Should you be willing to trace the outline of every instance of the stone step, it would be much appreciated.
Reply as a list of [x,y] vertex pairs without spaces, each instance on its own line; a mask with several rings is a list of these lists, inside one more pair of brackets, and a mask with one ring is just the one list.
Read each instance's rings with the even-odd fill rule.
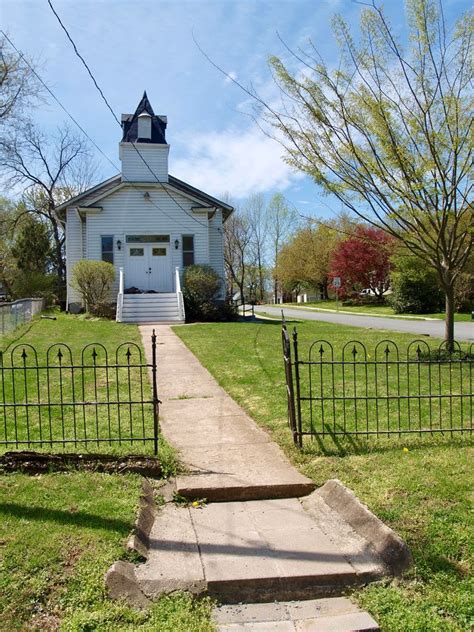
[[142,293],[140,294],[124,294],[124,301],[137,301],[149,299],[151,298],[155,300],[176,299],[176,293]]
[[255,604],[243,604],[232,606],[220,606],[213,611],[213,619],[219,632],[327,632],[378,632],[380,628],[374,619],[366,612],[362,611],[347,598],[337,598],[315,599],[296,602],[292,601]]
[[152,306],[154,307],[136,308],[138,307],[123,308],[122,313],[124,315],[146,315],[151,314],[164,315],[168,314],[172,316],[178,316],[178,311],[175,306],[171,307],[162,307]]
[[146,299],[138,301],[132,300],[124,300],[123,304],[127,306],[142,307],[148,305],[160,306],[171,305],[177,305],[177,300],[172,298],[162,299],[158,300],[152,299]]
[[370,547],[367,541],[351,530],[314,492],[307,500],[314,497],[314,515],[304,507],[300,499],[292,499],[215,503],[197,507],[176,505],[170,502],[159,510],[149,536],[149,550],[147,562],[135,568],[136,579],[143,594],[152,599],[172,590],[186,590],[215,597],[223,603],[258,602],[301,599],[341,595],[349,588],[362,585],[381,578],[388,571],[381,559]]
[[180,324],[184,324],[184,320],[180,320],[178,316],[175,318],[171,318],[168,316],[163,317],[155,316],[146,316],[142,317],[140,316],[136,317],[132,316],[133,317],[122,317],[122,323],[129,324],[134,324],[134,323],[147,325],[162,324],[168,324],[173,325]]

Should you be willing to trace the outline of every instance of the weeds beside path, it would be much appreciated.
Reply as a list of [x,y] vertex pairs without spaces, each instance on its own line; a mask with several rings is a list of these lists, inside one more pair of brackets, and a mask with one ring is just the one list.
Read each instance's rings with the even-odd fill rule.
[[[310,443],[301,453],[292,444],[286,421],[286,402],[279,322],[207,324],[174,328],[176,332],[233,398],[261,425],[267,428],[297,466],[318,485],[335,476],[348,486],[381,518],[405,538],[413,552],[415,564],[405,577],[385,586],[371,586],[357,594],[359,601],[376,619],[387,632],[471,630],[474,610],[472,563],[474,537],[470,501],[473,483],[472,464],[474,454],[472,441],[467,437],[450,439],[412,438],[375,443],[343,441],[336,445],[328,440],[324,444]],[[369,345],[388,337],[402,347],[414,337],[393,332],[373,331],[316,322],[306,321],[298,325],[300,349],[306,348],[310,341],[323,337],[336,345],[356,338]]]

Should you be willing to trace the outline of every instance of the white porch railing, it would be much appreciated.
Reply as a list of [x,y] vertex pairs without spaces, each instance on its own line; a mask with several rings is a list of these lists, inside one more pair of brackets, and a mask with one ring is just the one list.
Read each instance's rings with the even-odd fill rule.
[[116,322],[122,322],[123,303],[124,291],[124,271],[123,267],[119,267],[119,292],[117,298]]
[[177,299],[178,307],[178,312],[180,320],[185,321],[185,312],[183,294],[182,294],[180,278],[180,271],[178,266],[175,269],[176,283],[175,281]]

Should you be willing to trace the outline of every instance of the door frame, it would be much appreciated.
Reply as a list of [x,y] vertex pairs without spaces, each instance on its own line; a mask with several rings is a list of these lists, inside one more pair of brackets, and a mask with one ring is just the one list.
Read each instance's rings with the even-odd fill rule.
[[[125,267],[125,282],[127,287],[133,286],[126,280],[129,276],[131,258],[129,252],[131,248],[143,248],[144,252],[143,260],[144,268],[140,284],[136,283],[132,285],[145,292],[154,290],[159,293],[168,293],[174,291],[173,277],[172,272],[173,268],[172,263],[171,234],[161,234],[162,237],[168,237],[168,241],[164,240],[151,240],[147,241],[146,238],[155,236],[155,233],[139,233],[141,234],[133,235],[142,239],[130,240],[131,235],[125,235]],[[162,248],[166,248],[167,253],[166,258],[168,262],[168,284],[170,289],[160,289],[156,287],[150,287],[150,278],[148,275],[149,270],[152,269],[153,255],[153,248]]]

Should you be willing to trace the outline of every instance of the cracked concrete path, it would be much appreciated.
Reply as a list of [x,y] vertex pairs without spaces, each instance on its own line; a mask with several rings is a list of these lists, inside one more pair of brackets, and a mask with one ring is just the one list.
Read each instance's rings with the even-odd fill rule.
[[228,501],[299,497],[310,493],[314,487],[312,481],[301,474],[293,467],[267,433],[258,426],[222,388],[172,330],[170,325],[141,325],[140,330],[147,358],[151,363],[151,336],[154,328],[157,335],[158,392],[160,400],[160,429],[167,441],[178,449],[182,460],[188,469],[188,473],[177,477],[177,492],[190,499],[205,498],[209,501]]
[[[106,579],[111,596],[125,598],[144,607],[163,593],[181,590],[210,595],[226,605],[252,602],[247,606],[217,608],[213,617],[221,632],[234,632],[251,630],[337,632],[379,630],[372,618],[345,600],[329,599],[314,601],[315,597],[342,595],[348,590],[402,570],[410,563],[410,554],[404,543],[337,480],[329,481],[315,492],[313,483],[290,464],[280,449],[230,397],[167,325],[142,325],[140,329],[147,357],[151,361],[151,330],[156,329],[161,432],[178,451],[189,472],[176,478],[177,491],[188,499],[207,498],[208,504],[177,505],[169,501],[157,511],[148,537],[146,562],[136,566],[120,560],[109,569]],[[307,600],[296,604],[285,603],[293,599]]]
[[381,558],[366,540],[349,527],[325,502],[315,491],[303,499],[280,499],[238,502],[214,503],[198,507],[166,504],[158,513],[150,534],[150,543],[147,561],[135,569],[138,584],[146,597],[154,599],[164,592],[180,589],[198,594],[205,593],[225,603],[302,599],[338,594],[345,589],[379,579],[388,572]]

